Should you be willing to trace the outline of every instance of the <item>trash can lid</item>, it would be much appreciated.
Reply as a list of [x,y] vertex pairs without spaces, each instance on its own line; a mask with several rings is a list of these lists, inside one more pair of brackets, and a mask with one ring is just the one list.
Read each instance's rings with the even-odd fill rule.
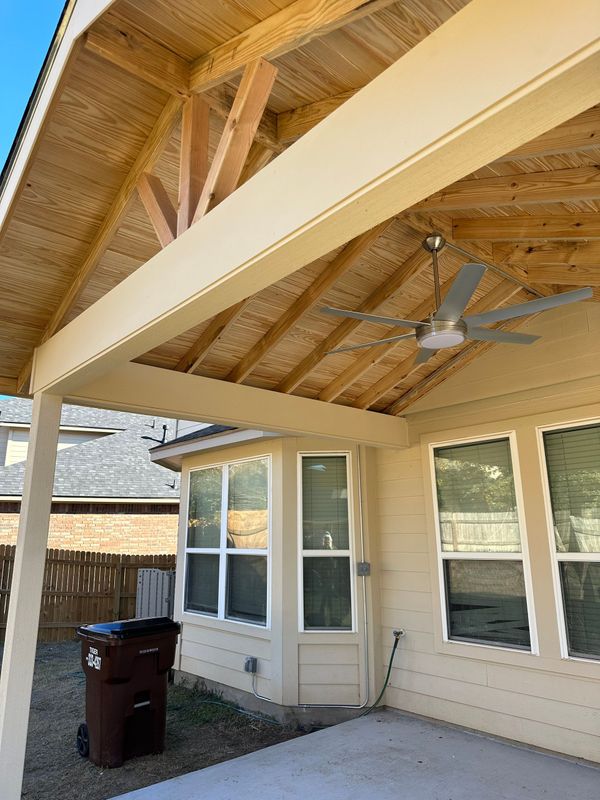
[[124,639],[166,633],[179,633],[181,625],[167,617],[158,617],[156,618],[143,618],[102,623],[97,623],[80,627],[78,633],[104,637],[114,639]]

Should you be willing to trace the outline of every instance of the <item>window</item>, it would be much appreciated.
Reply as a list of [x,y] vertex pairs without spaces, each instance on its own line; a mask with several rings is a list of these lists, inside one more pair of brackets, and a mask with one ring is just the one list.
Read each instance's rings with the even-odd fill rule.
[[553,525],[554,550],[556,558],[556,569],[560,590],[568,656],[600,659],[600,424],[574,428],[548,431],[543,434]]
[[351,562],[351,531],[349,509],[348,457],[344,454],[338,455],[301,455],[301,528],[302,612],[301,628],[306,631],[349,631],[353,629]]
[[446,605],[446,627],[448,639],[531,650],[531,643],[525,574],[521,543],[521,534],[509,437],[493,440],[433,448],[442,574]]
[[269,458],[260,458],[194,470],[190,472],[184,610],[215,617],[267,626],[268,555],[270,534],[269,499]]

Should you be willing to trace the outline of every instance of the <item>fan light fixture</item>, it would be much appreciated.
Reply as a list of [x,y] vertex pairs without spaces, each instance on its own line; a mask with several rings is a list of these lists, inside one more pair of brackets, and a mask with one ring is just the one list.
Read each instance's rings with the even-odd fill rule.
[[[497,308],[479,313],[464,315],[486,271],[486,265],[481,263],[467,263],[462,267],[442,301],[438,265],[438,254],[447,243],[440,233],[432,233],[423,240],[423,247],[431,254],[434,286],[435,311],[425,320],[419,321],[385,316],[329,307],[321,308],[322,312],[335,316],[402,328],[413,329],[409,332],[369,342],[342,347],[328,352],[338,353],[407,340],[415,341],[419,349],[416,358],[416,364],[423,364],[437,351],[462,345],[466,340],[495,342],[509,344],[530,345],[540,338],[534,335],[502,330],[485,326],[538,313],[592,297],[593,291],[588,287],[549,296],[541,296],[534,300],[512,306]],[[461,250],[454,245],[448,245],[456,250]]]

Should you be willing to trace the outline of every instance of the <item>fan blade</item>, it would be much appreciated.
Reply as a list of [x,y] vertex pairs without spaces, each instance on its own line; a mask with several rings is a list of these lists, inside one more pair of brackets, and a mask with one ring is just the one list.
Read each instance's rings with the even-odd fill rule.
[[430,359],[434,355],[439,351],[429,348],[419,348],[415,361],[415,364],[420,364],[424,363]]
[[414,339],[414,333],[409,333],[405,334],[355,345],[351,345],[335,349],[327,352],[326,355],[334,354],[381,345],[407,339]]
[[500,343],[529,345],[541,338],[540,336],[490,329],[479,327],[468,327],[468,338],[477,341],[491,341]]
[[380,324],[391,325],[401,327],[417,328],[426,323],[410,320],[374,315],[340,309],[329,307],[323,307],[320,312],[337,316]]
[[588,287],[541,298],[516,305],[502,308],[463,318],[469,326],[485,325],[545,311],[557,307],[579,301],[590,299],[593,295],[592,289]]
[[452,285],[440,307],[434,314],[434,319],[449,321],[456,321],[460,319],[470,300],[486,271],[486,267],[481,264],[473,264],[469,263],[462,267]]

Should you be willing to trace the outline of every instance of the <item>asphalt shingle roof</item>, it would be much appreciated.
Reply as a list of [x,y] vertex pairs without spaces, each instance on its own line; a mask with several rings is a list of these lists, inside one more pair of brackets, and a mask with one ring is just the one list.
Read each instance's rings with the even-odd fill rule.
[[[179,479],[170,470],[152,462],[147,451],[163,441],[163,424],[167,426],[164,441],[168,441],[176,432],[176,420],[130,413],[64,405],[61,417],[61,425],[82,428],[95,428],[114,429],[114,433],[61,450],[57,454],[54,490],[54,497],[173,499],[179,499]],[[0,422],[27,424],[31,422],[32,401],[18,398],[0,400]],[[26,462],[19,462],[8,466],[0,466],[0,496],[21,496]]]

